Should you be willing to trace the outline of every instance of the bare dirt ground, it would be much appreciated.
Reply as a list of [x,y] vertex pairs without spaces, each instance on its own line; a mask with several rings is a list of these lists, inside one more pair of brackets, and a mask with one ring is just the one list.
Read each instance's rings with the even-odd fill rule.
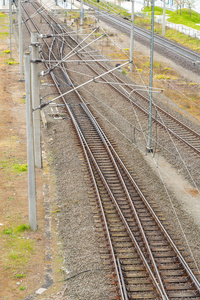
[[[51,118],[48,129],[43,131],[47,158],[42,175],[41,170],[37,170],[38,224],[38,232],[33,232],[27,229],[23,224],[28,225],[28,206],[27,183],[26,157],[25,101],[24,96],[24,83],[19,82],[19,64],[8,65],[4,62],[8,60],[9,55],[2,51],[9,49],[9,40],[4,35],[0,45],[0,83],[1,87],[0,102],[1,116],[0,149],[1,153],[0,168],[0,185],[1,189],[0,200],[0,232],[1,236],[0,247],[1,252],[0,265],[2,271],[0,275],[0,299],[34,299],[29,296],[46,283],[45,270],[48,266],[52,268],[54,281],[50,288],[36,299],[52,299],[84,299],[107,300],[112,292],[110,277],[106,276],[109,267],[102,260],[99,250],[99,242],[102,233],[96,226],[96,215],[93,219],[93,195],[84,160],[69,120],[57,121]],[[157,161],[163,168],[165,177],[172,168],[173,177],[167,179],[167,184],[175,202],[175,206],[178,210],[186,229],[186,233],[189,238],[194,255],[198,263],[200,246],[199,235],[199,219],[198,214],[200,202],[199,196],[191,185],[162,157],[156,157]],[[138,150],[124,138],[120,137],[119,144],[119,133],[103,121],[105,129],[116,142],[122,153],[126,153],[126,160],[131,170],[135,170],[140,176],[142,183],[146,173],[145,190],[153,186],[153,191],[148,200],[156,202],[162,212],[169,215],[169,220],[174,221],[174,216],[162,187],[155,185],[157,167],[151,163],[154,171],[147,166]],[[45,230],[45,210],[43,193],[44,189],[43,185],[48,186],[50,181],[50,193],[46,197],[50,199],[51,230],[52,238],[49,246]],[[52,255],[50,263],[46,252],[48,244]],[[18,60],[16,45],[13,52],[13,57]],[[172,234],[178,223],[169,229]],[[177,184],[184,188],[177,192]],[[72,279],[62,282],[66,277]],[[120,35],[117,41],[121,41],[122,37]],[[79,183],[75,190],[75,184]],[[192,74],[188,73],[189,79]],[[138,165],[134,166],[137,160]],[[187,190],[188,194],[182,191]]]
[[37,198],[38,220],[38,229],[35,233],[29,229],[28,187],[27,178],[27,161],[26,138],[26,118],[25,87],[24,82],[20,81],[17,46],[13,41],[12,58],[10,61],[8,29],[9,20],[7,16],[0,13],[0,91],[0,129],[0,208],[0,250],[1,254],[0,259],[0,300],[11,299],[15,300],[22,299],[33,293],[45,283],[45,269],[46,259],[45,255],[46,247],[45,227],[43,199],[43,174],[41,170],[36,170],[37,178]]

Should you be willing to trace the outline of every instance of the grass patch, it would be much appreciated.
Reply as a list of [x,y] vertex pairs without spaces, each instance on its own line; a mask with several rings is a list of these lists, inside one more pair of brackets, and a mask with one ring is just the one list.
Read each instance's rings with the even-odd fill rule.
[[20,279],[25,277],[27,275],[23,274],[17,274],[13,277]]
[[[154,15],[163,15],[163,8],[156,6],[154,6]],[[151,16],[151,6],[148,6],[150,7],[145,6],[145,13],[149,13],[147,14]],[[171,12],[171,11],[166,9],[166,11],[165,9],[166,14],[170,14]]]
[[[6,240],[6,244],[5,247],[6,251],[4,251],[3,260],[4,263],[6,267],[10,267],[13,271],[22,271],[22,269],[21,268],[29,262],[34,246],[34,242],[33,240],[25,239],[13,235],[9,235]],[[24,273],[18,272],[16,273],[18,274],[22,274]],[[14,243],[13,241],[14,238]]]
[[19,99],[19,103],[20,102],[25,104],[26,102],[26,100],[24,99]]
[[9,65],[18,64],[20,63],[18,62],[17,62],[13,59],[7,59],[9,60],[5,60],[4,63]]
[[4,228],[1,233],[1,238],[4,242],[3,243],[2,254],[0,262],[3,264],[6,270],[9,270],[10,274],[12,277],[20,279],[26,276],[25,273],[24,266],[28,264],[34,252],[35,245],[35,241],[31,239],[23,237],[24,232],[30,230],[30,226],[25,224],[21,224],[19,225],[13,225],[12,228]]
[[30,230],[30,225],[22,224],[20,225],[14,230],[15,234],[20,233],[25,231]]
[[26,164],[22,164],[14,160],[7,159],[9,160],[2,160],[0,163],[0,169],[2,169],[10,174],[11,173],[18,173],[27,172],[28,168],[28,165]]
[[[181,16],[180,14],[180,10],[176,11],[166,10],[166,16],[168,16],[167,22],[168,21],[177,24],[181,24],[192,28],[195,29],[200,30],[200,14],[197,12],[193,10],[191,10],[191,18],[190,15],[189,10],[185,8],[182,8],[181,11]],[[163,15],[163,8],[156,6],[154,8],[154,15]],[[151,15],[151,6],[148,7],[145,7],[145,12],[147,17],[147,13],[150,18]]]
[[4,38],[8,36],[9,34],[9,32],[0,32],[0,38]]
[[191,13],[191,18],[190,15],[188,12],[188,9],[184,8],[182,9],[181,10],[181,16],[180,14],[180,10],[178,11],[178,15],[176,11],[171,12],[171,11],[167,14],[170,16],[167,21],[177,24],[181,24],[192,28],[195,29],[200,30],[200,25],[196,25],[199,23],[200,23],[200,14],[192,10]]
[[3,53],[7,53],[6,54],[10,53],[10,50],[4,50]]
[[22,172],[26,172],[28,169],[28,165],[26,164],[14,164],[13,168],[15,169],[13,170],[17,170],[16,171],[21,173]]
[[0,13],[0,18],[8,17],[7,16],[7,15],[1,12]]
[[4,234],[8,234],[6,235],[11,234],[13,233],[13,232],[12,228],[7,228],[2,231],[3,233]]

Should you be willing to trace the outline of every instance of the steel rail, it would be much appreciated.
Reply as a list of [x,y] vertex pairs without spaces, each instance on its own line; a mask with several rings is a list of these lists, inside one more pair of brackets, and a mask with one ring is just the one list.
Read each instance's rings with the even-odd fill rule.
[[119,273],[122,286],[125,298],[125,300],[129,300],[129,298],[127,294],[126,288],[123,275],[121,266],[119,258],[117,258],[117,262]]
[[[196,132],[183,123],[160,107],[158,105],[154,104],[153,103],[154,108],[161,112],[174,121],[178,124],[183,127],[190,132],[200,139],[200,134]],[[128,88],[131,90],[133,90],[129,87],[128,83],[125,82],[115,74],[113,72],[113,77],[117,79],[117,81],[124,84]],[[149,102],[149,99],[148,99],[143,95],[137,91],[135,91],[133,92],[147,102]],[[83,52],[89,55],[93,60],[94,62],[94,56],[89,53],[85,49],[80,46],[81,50],[83,50]],[[107,71],[108,69],[103,64],[99,62],[98,65],[102,67],[103,69]],[[95,72],[94,68],[93,68],[88,64],[87,64],[96,74],[100,74],[97,72]],[[75,39],[70,36],[69,36],[73,41],[77,43]],[[85,61],[82,57],[78,55],[81,60],[84,61]],[[53,17],[51,15],[50,18],[55,21]],[[184,141],[183,137],[179,139],[182,141]],[[198,151],[194,146],[195,153],[197,151]],[[126,98],[127,98],[127,95],[123,94]],[[187,145],[190,146],[190,144],[186,142]],[[76,55],[78,53],[74,51]],[[154,117],[154,121],[156,122],[156,120]],[[72,49],[70,53],[74,50]],[[115,90],[118,90],[116,87]],[[173,129],[172,132],[170,133],[173,133]],[[174,135],[178,136],[177,134]],[[110,85],[114,86],[111,84],[110,84]]]
[[[180,141],[187,145],[189,147],[195,152],[199,155],[200,155],[200,150],[195,147],[177,134],[171,129],[161,122],[156,119],[156,118],[152,116],[153,121],[157,123],[168,131],[176,138]],[[155,109],[159,110],[161,112],[167,116],[172,120],[181,126],[200,139],[200,134],[199,134],[180,121],[176,118],[171,115],[158,106],[154,104]],[[147,111],[138,104],[137,104],[115,86],[110,83],[108,83],[114,90],[118,92],[135,106],[141,110],[142,110],[144,114],[148,115],[148,111]],[[144,96],[140,93],[136,91],[133,92],[140,97],[142,97],[142,99],[149,102],[149,100]],[[97,74],[99,74],[93,67],[86,62],[85,62],[88,67],[94,72]],[[98,64],[106,70],[109,70],[99,62]],[[111,74],[115,77],[122,82],[122,80],[114,74]],[[82,61],[84,61],[81,56],[80,56],[76,53]],[[75,40],[75,39],[71,37],[70,37],[74,42]],[[106,82],[107,82],[105,78],[101,78]],[[89,55],[92,57],[92,56],[90,53]],[[83,49],[83,51],[87,52]]]
[[[158,45],[160,47],[176,53],[187,60],[194,65],[194,62],[200,60],[200,54],[180,45],[177,43],[173,42],[168,39],[158,35],[155,36],[154,44]],[[131,27],[130,20],[124,19],[123,18],[110,13],[99,10],[98,13],[100,18],[103,18],[104,21],[107,22],[109,21],[114,24],[122,27],[126,29],[130,32],[131,31]],[[134,34],[141,38],[142,37],[146,40],[150,40],[150,31],[146,29],[140,27],[136,25],[134,25]],[[88,6],[94,8],[94,6],[87,3],[84,4]]]
[[198,290],[199,290],[199,289],[198,288]]
[[[163,300],[167,300],[168,298],[164,290],[164,287],[161,280],[157,267],[152,254],[143,230],[144,229],[141,229],[143,237],[149,253],[154,266],[154,268],[159,279],[159,283],[161,286],[161,290],[160,288],[147,262],[145,263],[146,267],[150,273],[150,276],[153,277],[154,284],[159,293],[160,293]],[[131,235],[132,241],[133,239],[135,243],[137,243],[131,232],[131,231],[122,214],[121,209],[120,211],[121,217],[122,217],[125,223],[128,227],[129,235]],[[136,212],[134,208],[133,207],[134,213],[135,211],[137,221],[139,224],[140,228],[142,227]],[[53,44],[52,42],[50,49],[50,53],[52,52],[52,48]],[[141,250],[140,251],[139,250],[141,256],[142,255],[144,260],[144,257]],[[128,193],[126,188],[124,182],[123,183],[123,185],[126,191]],[[129,197],[130,204],[131,203],[132,203],[130,196],[127,194]],[[111,193],[112,193],[109,188],[110,187],[107,187],[110,192]],[[138,244],[136,248],[140,249]],[[121,177],[121,181],[123,181],[122,178]],[[114,200],[114,195],[113,198]],[[119,207],[118,208],[119,210]]]
[[[54,81],[55,85],[56,85],[57,89],[61,95],[61,97],[66,106],[68,112],[72,120],[77,133],[79,137],[80,143],[81,141],[82,146],[86,159],[87,160],[91,175],[92,175],[93,182],[99,203],[102,213],[106,230],[109,243],[113,260],[114,265],[118,280],[118,283],[121,295],[123,300],[127,299],[126,296],[125,294],[124,296],[123,286],[120,280],[120,275],[118,270],[116,258],[115,257],[109,232],[108,227],[103,209],[98,189],[96,183],[90,164],[89,159],[86,154],[83,142],[83,139],[82,134],[80,128],[78,130],[78,125],[73,116],[68,104],[67,104],[65,99],[62,95],[62,93],[56,81]],[[54,76],[51,76],[53,80],[54,80]],[[53,72],[49,73],[52,75]],[[165,299],[164,297],[163,300]]]
[[117,262],[114,251],[108,226],[101,199],[97,185],[95,178],[87,152],[85,144],[85,139],[84,141],[83,135],[79,126],[76,121],[72,112],[69,105],[66,102],[64,98],[63,100],[65,104],[72,121],[78,137],[81,143],[85,158],[88,165],[89,171],[90,172],[97,197],[103,219],[109,245],[112,256],[113,261],[118,281],[118,283],[120,291],[122,298],[122,300],[127,300],[127,295],[125,292],[124,286],[121,282],[121,276],[119,272]]
[[119,178],[123,188],[127,197],[133,213],[137,223],[144,242],[151,261],[158,279],[159,284],[163,294],[164,299],[168,299],[164,286],[153,255],[147,238],[140,220],[135,207],[131,198],[130,194],[124,181],[114,158],[112,154],[104,136],[104,134],[102,134],[102,130],[99,125],[98,127],[96,121],[94,117],[91,113],[86,105],[81,105],[86,114],[90,119],[92,123],[98,132],[99,135],[102,141],[105,146],[110,158],[111,159]]
[[[79,136],[79,141],[81,142],[84,153],[90,172],[97,197],[103,218],[109,244],[112,256],[114,266],[117,277],[118,284],[122,300],[128,300],[128,299],[123,279],[122,280],[121,275],[119,272],[117,261],[115,256],[109,231],[105,215],[101,201],[101,200],[94,176],[87,153],[84,146],[83,140],[80,133],[79,129],[77,129],[77,125],[75,121],[74,123],[74,118],[69,107],[66,102],[65,97],[61,96],[62,99],[72,120],[78,136]],[[50,73],[50,74],[60,95],[62,95],[62,93],[54,76],[53,72]],[[26,26],[28,26],[26,21]]]
[[162,298],[164,300],[169,299],[167,298],[166,298],[155,277],[141,249],[132,232],[120,208],[103,174],[96,160],[91,151],[89,146],[86,141],[80,129],[80,131],[88,152],[94,164],[96,169],[98,172],[107,191],[118,213],[120,218],[125,226],[128,234],[134,244],[136,249],[142,260],[148,272],[157,291]]
[[94,118],[94,122],[101,132],[110,148],[113,153],[114,153],[115,157],[129,178],[129,179],[138,193],[151,214],[154,218],[159,227],[162,231],[177,255],[184,268],[199,292],[200,292],[200,285],[199,281],[198,281],[190,268],[183,257],[171,238],[167,232],[157,216],[152,208],[149,204],[145,197],[127,169],[122,161],[118,155],[110,142],[104,133],[96,120]]
[[[45,38],[42,39],[44,43],[48,49],[49,51],[49,55],[53,54],[55,61],[56,59],[56,57],[52,50],[52,43],[50,47],[48,44],[49,43],[47,43]],[[34,21],[32,20],[34,19],[28,19],[31,21],[38,33],[39,35],[40,33],[40,31],[38,27]],[[24,4],[22,4],[22,7],[23,9],[26,13],[28,16],[28,13],[26,9]],[[65,72],[65,68],[63,64],[61,64],[61,68],[63,72]],[[45,64],[47,68],[48,70],[50,66],[45,62]],[[51,25],[49,21],[48,23],[51,29],[53,28],[52,25],[52,23]],[[63,46],[61,46],[62,52],[63,50]],[[32,6],[34,7],[33,3],[32,1]],[[53,71],[50,71],[50,73],[53,73]],[[27,22],[25,23],[26,25],[27,27]],[[55,42],[55,38],[53,41]],[[54,74],[53,76],[55,76]],[[44,59],[44,56],[43,57]]]
[[[180,136],[167,126],[152,116],[153,121],[157,123],[163,128],[165,129],[172,135],[180,141],[185,144],[189,147],[196,153],[200,156],[200,149],[198,149],[186,140]],[[187,130],[200,139],[200,135],[196,132],[168,113],[163,110],[163,109],[156,105],[154,105],[155,108],[167,116],[175,122],[186,129]],[[141,110],[145,115],[148,115],[148,111],[147,111],[138,104],[137,104],[132,100],[125,94],[118,89],[117,87],[110,84],[110,85],[124,97],[129,101],[135,106]],[[149,102],[149,100],[144,96],[140,93],[136,91],[133,92],[147,102]],[[99,74],[93,67],[86,62],[87,66],[94,72],[97,74]],[[114,77],[118,80],[124,83],[117,75],[113,74]],[[103,64],[99,63],[98,63],[104,70],[108,70]],[[82,60],[84,61],[81,56],[79,56],[77,52],[75,54]],[[73,37],[69,37],[75,42],[77,41]],[[56,22],[52,16],[48,16],[55,22]],[[86,53],[88,52],[84,49],[82,50]],[[39,7],[39,3],[36,2],[35,5],[36,3]],[[94,57],[90,54],[89,55],[90,57]],[[71,49],[71,53],[73,51],[72,47]],[[104,82],[105,81],[107,80],[103,78]],[[63,68],[65,69],[64,65]]]

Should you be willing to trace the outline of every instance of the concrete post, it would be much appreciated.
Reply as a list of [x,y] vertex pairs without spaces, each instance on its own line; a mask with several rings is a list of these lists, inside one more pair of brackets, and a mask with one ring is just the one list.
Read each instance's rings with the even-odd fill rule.
[[11,1],[13,0],[9,0],[9,20],[10,34],[10,59],[12,59],[12,8]]
[[29,53],[25,53],[25,81],[26,103],[26,112],[27,134],[27,151],[28,173],[28,186],[29,208],[29,220],[30,226],[33,231],[37,230],[37,217],[36,196],[36,192],[35,173],[34,152],[33,138],[32,117],[31,93],[30,86],[31,86],[30,77],[30,55]]
[[83,0],[81,0],[80,14],[80,31],[82,34],[83,24]]
[[[39,77],[38,64],[32,61],[39,58],[38,43],[38,36],[37,32],[32,32],[31,35],[31,61],[32,59],[31,66],[31,89],[32,105],[34,109],[40,105],[39,86]],[[35,166],[39,168],[43,167],[42,166],[41,149],[41,138],[40,117],[40,110],[38,110],[33,113],[34,138],[35,159]]]
[[134,33],[134,0],[132,0],[132,6],[131,21],[131,29],[130,44],[130,72],[134,71],[133,70],[133,49]]
[[152,131],[152,98],[153,80],[153,60],[154,42],[154,0],[152,0],[152,7],[151,24],[151,41],[150,66],[150,76],[149,93],[149,117],[148,134],[148,139],[147,148],[147,152],[151,153],[153,150],[151,146],[152,139],[151,135]]
[[165,0],[163,0],[163,17],[162,30],[162,36],[165,37]]
[[19,0],[18,3],[18,20],[19,36],[19,52],[20,68],[20,81],[23,81],[23,47],[22,30],[22,22],[21,5],[21,0]]

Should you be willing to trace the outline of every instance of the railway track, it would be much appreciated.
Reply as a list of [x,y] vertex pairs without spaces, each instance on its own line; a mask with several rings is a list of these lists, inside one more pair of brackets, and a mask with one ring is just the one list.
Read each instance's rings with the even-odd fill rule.
[[[166,54],[167,52],[177,56],[175,57],[180,59],[180,60],[184,59],[186,68],[190,65],[191,66],[193,70],[194,69],[199,70],[199,65],[194,63],[200,60],[200,54],[185,47],[177,43],[171,41],[166,38],[163,37],[155,34],[154,39],[154,45],[156,46],[162,51]],[[91,4],[85,3],[85,5],[87,5],[92,8],[96,10],[96,13],[100,19],[101,20],[117,28],[123,32],[128,32],[126,33],[130,35],[131,29],[131,23],[130,25],[131,20],[128,20],[113,13],[106,12],[100,9],[97,10],[97,8]],[[150,31],[146,29],[140,27],[136,25],[134,25],[134,34],[135,38],[141,40],[145,41],[145,44],[150,43],[151,35]]]
[[[168,113],[163,109],[157,105],[153,103],[152,120],[166,131],[172,136],[177,139],[182,143],[183,143],[199,156],[200,154],[200,133],[196,132],[190,128],[185,124],[172,115]],[[132,105],[137,109],[143,113],[148,119],[149,111],[148,109],[149,103],[148,95],[146,96],[139,92],[134,90],[124,81],[120,78],[113,72],[113,73],[103,77],[102,79],[106,82],[118,93],[122,96],[129,102],[131,101]],[[98,76],[103,72],[107,72],[109,69],[106,65],[101,62],[97,62],[95,56],[81,46],[77,49],[81,50],[81,54],[75,53],[81,61],[87,61],[87,59],[94,60],[97,67],[94,66],[94,62],[92,66],[92,64],[86,63],[87,67]],[[72,36],[68,36],[68,44],[73,52],[73,47],[77,47],[77,42]],[[63,68],[63,72],[67,73],[64,70],[64,64],[62,64]],[[115,82],[114,84],[110,83],[114,80]],[[116,83],[120,84],[117,87],[115,84]],[[66,28],[63,32],[67,33]],[[71,43],[69,42],[71,38]]]
[[[83,100],[78,90],[71,93],[70,100],[64,96],[60,97],[66,105],[66,109],[72,121],[78,137],[81,144],[96,196],[100,216],[106,236],[108,248],[104,248],[103,250],[108,259],[111,257],[114,272],[118,287],[118,294],[117,299],[200,299],[200,285],[196,277],[197,273],[193,264],[185,249],[178,249],[174,242],[170,237],[154,211],[132,177],[112,145]],[[62,95],[65,91],[69,91],[74,86],[67,74],[64,62],[59,69],[54,69],[50,62],[52,59],[59,60],[64,56],[70,37],[64,38],[65,29],[55,20],[44,11],[41,16],[49,24],[53,34],[63,34],[63,38],[56,40],[56,38],[51,38],[48,43],[44,39],[42,58],[50,61],[46,65],[58,91]],[[26,14],[25,19],[38,7],[38,3],[30,3],[28,4],[23,4],[24,13]],[[37,24],[31,20],[32,24],[39,34],[41,33]],[[61,49],[58,54],[57,48]]]

